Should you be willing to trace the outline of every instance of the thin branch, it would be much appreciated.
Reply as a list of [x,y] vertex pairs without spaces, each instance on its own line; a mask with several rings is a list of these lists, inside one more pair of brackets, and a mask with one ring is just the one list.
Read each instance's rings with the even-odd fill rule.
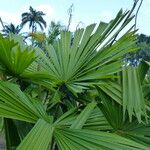
[[1,18],[0,16],[0,21],[3,28],[4,30],[5,28],[5,27]]
[[138,14],[143,2],[143,0],[141,0],[141,1],[135,15],[135,23],[134,30],[136,30],[137,20]]
[[69,19],[68,22],[67,31],[69,31],[69,29],[72,19],[73,6],[74,6],[72,3],[68,10]]
[[80,26],[84,26],[84,24],[81,20],[80,23],[79,21],[76,27],[76,31],[79,27],[80,29]]
[[[127,22],[133,12],[135,8],[136,7],[139,0],[134,0],[133,6],[132,7],[128,15],[124,21],[123,24],[126,23],[126,20]],[[118,36],[120,32],[118,32],[110,44],[110,47],[116,40],[116,39]]]

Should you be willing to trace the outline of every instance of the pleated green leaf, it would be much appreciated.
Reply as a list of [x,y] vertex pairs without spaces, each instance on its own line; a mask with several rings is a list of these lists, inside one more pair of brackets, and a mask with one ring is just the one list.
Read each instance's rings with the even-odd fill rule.
[[124,116],[125,118],[125,114],[126,110],[128,112],[130,121],[132,121],[132,117],[135,116],[136,116],[139,122],[142,122],[142,117],[145,116],[143,117],[147,118],[146,109],[146,105],[144,99],[142,88],[139,75],[138,73],[138,69],[137,67],[133,67],[129,66],[127,67],[123,67],[123,108]]
[[148,147],[145,146],[130,140],[122,137],[115,134],[97,131],[88,130],[82,129],[56,129],[54,133],[55,138],[58,146],[59,150],[75,150],[79,149],[84,150],[105,150],[103,149],[112,150],[121,150],[125,149],[132,150],[148,150]]
[[76,108],[73,108],[71,109],[63,114],[63,115],[56,120],[54,124],[66,126],[68,126],[72,125],[73,121],[74,122],[78,115],[76,114],[78,113]]
[[97,88],[99,88],[107,95],[108,95],[118,103],[122,105],[122,101],[123,103],[122,98],[122,89],[121,85],[118,84],[118,83],[106,80],[105,82],[101,82],[95,85],[99,87]]
[[131,123],[127,122],[129,123],[125,123],[122,129],[122,136],[123,136],[132,140],[136,142],[144,145],[148,147],[150,147],[150,124],[145,125],[141,123],[142,124],[138,124],[138,123],[136,120]]
[[21,143],[16,150],[47,150],[50,146],[53,134],[53,131],[54,129],[51,124],[48,123],[41,119],[39,119],[35,125],[24,139]]
[[9,75],[18,76],[27,68],[28,68],[31,63],[36,59],[35,51],[28,48],[27,46],[23,48],[24,47],[20,45],[15,41],[14,40],[7,38],[3,38],[1,35],[0,37],[0,51],[1,49],[0,58],[0,62],[5,72],[9,74]]
[[4,81],[0,81],[0,116],[3,117],[20,120],[34,123],[40,118],[45,118],[43,119],[48,120],[50,119],[47,115],[44,108],[40,102],[36,100],[35,100],[30,97],[26,95],[21,91],[17,85]]
[[77,129],[81,129],[87,120],[94,108],[95,108],[96,104],[97,103],[91,102],[93,103],[88,104],[85,108],[76,119],[74,123],[72,124],[70,128]]
[[[97,83],[97,80],[102,80],[108,78],[112,78],[116,72],[121,70],[123,56],[127,53],[137,50],[137,48],[135,45],[136,41],[136,37],[135,33],[130,30],[116,41],[110,44],[118,33],[132,20],[132,17],[129,17],[129,12],[124,12],[120,10],[114,20],[113,20],[108,23],[100,22],[99,26],[96,29],[96,24],[92,24],[88,26],[84,29],[79,29],[72,33],[68,31],[62,31],[59,39],[55,41],[52,45],[46,45],[45,50],[46,51],[42,51],[38,48],[36,52],[38,56],[39,56],[37,60],[41,69],[38,69],[39,73],[44,72],[47,74],[41,74],[40,78],[35,79],[36,75],[39,76],[37,71],[33,72],[34,71],[23,73],[22,77],[32,80],[32,81],[40,84],[44,83],[42,84],[48,87],[48,84],[45,83],[50,83],[49,86],[53,87],[65,85],[73,94],[77,96],[77,93],[80,93],[86,89],[87,89],[93,85],[93,83]],[[127,21],[126,23],[122,23],[125,18]]]
[[83,127],[85,129],[96,130],[100,130],[104,131],[104,130],[108,131],[112,130],[112,128],[110,124],[108,122],[106,118],[100,109],[96,107],[92,112],[85,123]]

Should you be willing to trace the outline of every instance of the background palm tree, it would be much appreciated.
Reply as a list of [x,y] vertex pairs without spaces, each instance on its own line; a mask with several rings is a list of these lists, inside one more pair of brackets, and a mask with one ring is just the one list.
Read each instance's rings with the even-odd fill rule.
[[137,53],[137,57],[138,55],[140,59],[141,57],[141,59],[146,61],[150,61],[150,36],[144,35],[145,34],[140,34],[138,37],[138,45],[140,49]]
[[126,58],[127,58],[128,62],[132,65],[138,65],[136,64],[143,60],[146,61],[150,61],[150,36],[144,35],[145,34],[140,34],[139,36],[138,34],[137,40],[137,44],[139,48],[139,50],[135,52],[129,53]]
[[64,30],[65,30],[65,26],[64,26],[59,22],[57,22],[51,21],[50,26],[49,24],[48,37],[47,39],[48,43],[53,43],[54,41],[55,40],[56,40],[58,36],[59,36],[61,31]]
[[12,23],[9,24],[4,26],[4,29],[2,31],[4,36],[7,36],[11,33],[15,34],[19,34],[22,28],[22,26],[18,25],[16,26]]
[[41,11],[37,11],[30,6],[29,9],[30,12],[26,12],[22,14],[22,21],[21,25],[23,26],[28,23],[29,23],[29,28],[32,28],[32,32],[36,32],[37,28],[37,24],[41,29],[42,30],[44,30],[44,26],[46,29],[46,22],[43,18],[43,17],[45,14]]

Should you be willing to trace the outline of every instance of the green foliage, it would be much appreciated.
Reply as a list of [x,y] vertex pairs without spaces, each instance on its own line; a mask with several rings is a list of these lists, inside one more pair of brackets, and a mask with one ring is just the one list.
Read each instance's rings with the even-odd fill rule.
[[29,47],[24,47],[24,49],[22,49],[23,47],[18,44],[18,43],[13,40],[9,38],[3,38],[1,35],[0,38],[0,47],[1,51],[0,56],[0,61],[1,65],[3,68],[9,75],[13,74],[14,75],[19,75],[34,61],[36,57],[35,52],[34,50],[30,50]]
[[29,12],[26,12],[22,13],[22,21],[21,26],[23,26],[28,23],[29,23],[29,28],[32,28],[32,33],[36,31],[37,29],[37,25],[42,29],[40,30],[44,30],[44,27],[46,27],[46,23],[44,19],[43,18],[44,14],[45,15],[42,11],[38,11],[34,10],[30,5],[29,10]]
[[20,25],[17,25],[15,28],[15,25],[11,23],[12,24],[6,25],[5,25],[3,30],[2,31],[2,32],[4,36],[8,36],[10,34],[19,34],[22,28]]
[[[41,119],[39,119],[33,128],[25,138],[22,142],[17,149],[18,150],[24,150],[29,149],[34,150],[38,150],[42,149],[47,150],[52,139],[53,132],[54,128],[48,123]],[[35,143],[39,143],[39,145],[37,144]]]
[[[79,29],[72,33],[68,31],[62,31],[59,38],[55,40],[52,44],[47,44],[41,48],[33,48],[25,45],[20,37],[16,36],[11,36],[7,38],[0,37],[0,61],[1,67],[0,96],[0,117],[4,117],[4,124],[7,147],[8,150],[14,149],[19,150],[78,150],[121,150],[125,149],[134,150],[148,150],[150,147],[150,129],[149,125],[150,109],[150,79],[147,74],[149,67],[149,62],[144,62],[136,67],[126,65],[124,59],[124,55],[137,50],[135,31],[131,28],[121,37],[116,40],[116,37],[132,19],[129,12],[123,12],[120,10],[115,19],[108,23],[101,22],[97,28],[95,24],[90,25],[84,29]],[[35,38],[40,37],[34,33]],[[30,11],[36,11],[31,9]]]
[[[43,84],[44,86],[45,82],[49,83],[53,86],[51,87],[66,88],[75,95],[85,89],[88,89],[88,87],[98,82],[98,80],[106,78],[112,78],[113,74],[121,70],[122,58],[126,53],[137,50],[137,48],[135,45],[135,36],[134,32],[130,32],[128,31],[125,35],[118,39],[118,41],[112,45],[108,44],[107,46],[100,47],[104,42],[108,42],[111,40],[107,38],[109,34],[112,41],[114,37],[118,31],[121,27],[113,34],[111,34],[115,29],[116,26],[121,25],[121,21],[118,24],[118,20],[122,20],[127,16],[127,13],[123,13],[120,11],[114,20],[108,24],[101,22],[96,30],[94,31],[96,25],[92,24],[85,29],[78,29],[74,34],[74,36],[72,40],[72,33],[67,31],[61,31],[61,37],[51,45],[46,45],[45,51],[37,50],[38,55],[39,57],[38,61],[40,65],[40,70],[49,73],[49,79],[45,80],[45,75],[41,76],[42,77],[36,80],[40,80],[40,82],[44,82]],[[23,78],[31,78],[31,80],[35,80],[34,76],[35,75],[34,71],[27,74],[23,74]]]
[[141,122],[142,115],[143,116],[145,116],[145,118],[147,117],[146,112],[146,105],[145,105],[143,93],[141,84],[140,83],[140,78],[138,73],[138,69],[136,67],[132,67],[128,66],[130,67],[124,67],[123,74],[123,102],[124,116],[125,114],[126,108],[129,114],[130,122],[132,119],[134,112],[139,122]]
[[139,61],[143,60],[144,61],[150,61],[150,36],[147,36],[143,34],[141,34],[137,36],[138,42],[137,40],[137,44],[139,48],[139,50],[135,52],[131,53],[130,52],[127,56],[127,59],[131,64],[136,65]]
[[51,21],[50,26],[49,24],[48,35],[47,40],[49,44],[51,44],[57,39],[60,34],[61,30],[65,30],[65,27],[63,25],[62,26],[60,22],[57,22]]

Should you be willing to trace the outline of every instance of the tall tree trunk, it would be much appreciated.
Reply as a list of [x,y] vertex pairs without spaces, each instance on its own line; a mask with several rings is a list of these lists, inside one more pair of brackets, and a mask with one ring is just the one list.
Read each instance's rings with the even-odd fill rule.
[[[32,35],[35,31],[34,30],[35,26],[34,28],[35,24],[33,21],[32,30]],[[34,43],[33,37],[33,35],[31,40],[32,42],[32,47]]]

